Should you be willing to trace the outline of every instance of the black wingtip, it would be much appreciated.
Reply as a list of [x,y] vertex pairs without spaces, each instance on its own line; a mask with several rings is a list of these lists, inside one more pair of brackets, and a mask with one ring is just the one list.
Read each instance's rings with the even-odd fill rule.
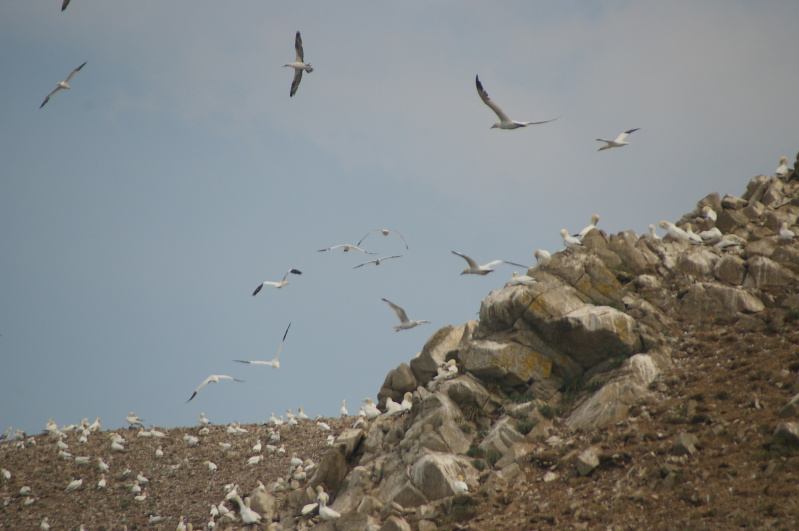
[[291,325],[291,322],[290,322],[284,334],[282,341],[285,341],[286,338]]
[[293,274],[300,275],[303,273],[300,270],[296,269],[290,269],[289,272]]
[[258,294],[261,290],[263,286],[263,284],[260,284],[254,291],[252,294],[252,296],[254,296]]

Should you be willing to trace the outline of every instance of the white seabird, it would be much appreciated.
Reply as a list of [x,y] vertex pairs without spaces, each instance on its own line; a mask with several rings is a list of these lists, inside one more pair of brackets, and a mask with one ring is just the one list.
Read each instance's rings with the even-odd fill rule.
[[343,398],[342,403],[342,405],[340,409],[340,413],[341,417],[345,417],[349,415],[346,405],[347,400]]
[[131,427],[138,425],[142,428],[144,428],[144,424],[143,426],[142,421],[143,420],[138,417],[132,412],[131,412],[127,415],[126,420],[130,426]]
[[710,205],[704,205],[701,210],[702,216],[707,219],[714,222],[717,220],[717,214]]
[[565,247],[571,249],[582,247],[582,244],[579,238],[574,236],[571,236],[566,229],[561,229],[560,233],[562,237],[563,241]]
[[400,324],[394,326],[396,332],[401,330],[409,329],[421,324],[430,323],[428,320],[410,320],[407,316],[405,310],[401,307],[384,298],[380,299],[387,303],[395,312],[400,320]]
[[402,240],[407,250],[409,248],[407,242],[404,237],[399,231],[390,229],[373,229],[365,235],[358,241],[357,245],[360,245],[363,240],[373,232],[380,232],[382,235],[387,236],[391,233],[396,233]]
[[363,408],[364,414],[368,420],[373,420],[378,417],[381,413],[377,406],[373,402],[371,398],[366,398],[362,400],[366,403]]
[[691,240],[686,231],[675,225],[665,220],[661,220],[659,224],[660,227],[666,229],[669,236],[676,240],[683,241],[689,241]]
[[787,162],[787,157],[780,157],[780,164],[775,171],[775,176],[779,178],[785,177],[788,173]]
[[275,369],[279,369],[280,367],[279,357],[280,355],[290,327],[292,323],[289,323],[279,346],[276,354],[274,358],[270,361],[253,360],[249,361],[243,360],[232,360],[236,362],[257,365],[265,365],[270,366]]
[[201,425],[206,426],[212,424],[210,420],[205,416],[204,412],[201,412],[198,418]]
[[555,120],[556,118],[544,121],[536,122],[522,122],[511,120],[499,106],[491,100],[481,83],[478,76],[476,76],[476,87],[479,95],[483,102],[494,111],[500,120],[492,125],[491,128],[510,129],[515,129],[532,125],[544,124]]
[[376,254],[374,253],[368,252],[364,250],[356,245],[346,244],[341,244],[322,249],[318,249],[318,252],[323,252],[340,248],[345,252],[350,252],[348,251],[353,250],[367,254]]
[[581,240],[585,237],[587,233],[596,228],[596,224],[600,218],[599,214],[595,214],[591,216],[591,220],[590,224],[583,228],[583,229],[575,236]]
[[724,249],[732,247],[738,247],[742,246],[743,241],[740,237],[735,234],[726,234],[713,246],[720,249]]
[[453,486],[455,494],[459,494],[468,493],[468,486],[464,480],[463,475],[459,474],[456,481],[453,482]]
[[290,283],[286,279],[289,274],[301,275],[303,273],[297,269],[292,268],[287,272],[279,282],[269,281],[265,281],[256,288],[252,294],[254,296],[258,294],[264,286],[273,286],[278,289],[279,289],[289,284]]
[[626,131],[620,134],[613,140],[598,138],[597,137],[596,141],[605,142],[606,144],[597,150],[600,151],[607,149],[624,146],[630,143],[625,141],[628,135],[640,129],[641,128],[635,128]]
[[390,256],[387,256],[367,261],[364,262],[353,267],[353,269],[358,268],[367,264],[374,263],[375,265],[379,265],[384,261],[389,259],[398,258],[402,256],[400,255],[394,255]]
[[290,91],[290,97],[294,96],[301,81],[303,71],[310,73],[313,71],[311,64],[304,62],[304,54],[302,40],[299,30],[298,32],[297,30],[295,38],[295,45],[296,57],[295,62],[285,64],[284,67],[290,67],[294,69],[294,76]]
[[790,241],[794,239],[796,235],[793,231],[788,228],[788,222],[783,222],[780,227],[778,233],[779,237],[783,240]]
[[712,245],[718,242],[723,236],[720,230],[716,227],[712,227],[712,228],[697,234],[702,240],[703,244],[708,245]]
[[534,256],[538,262],[533,267],[534,270],[539,270],[544,268],[550,263],[551,259],[551,255],[548,251],[541,249],[536,249],[534,252]]
[[238,382],[245,382],[228,375],[220,375],[212,374],[203,381],[194,391],[190,398],[187,402],[192,400],[196,396],[200,390],[210,383],[216,383],[223,379],[228,380],[232,380]]
[[518,285],[531,285],[537,282],[536,279],[527,275],[520,275],[515,270],[510,280],[505,283],[505,287],[513,286]]
[[479,265],[470,257],[457,251],[451,251],[452,253],[461,257],[466,261],[469,266],[461,272],[461,275],[470,274],[485,275],[493,271],[492,266],[502,263],[513,265],[520,267],[527,267],[523,265],[503,260],[495,260],[483,265]]
[[40,106],[41,109],[49,100],[55,93],[62,89],[70,89],[69,81],[71,80],[73,76],[87,64],[87,62],[85,62],[79,66],[72,71],[65,80],[57,83],[57,87],[50,93],[46,97]]

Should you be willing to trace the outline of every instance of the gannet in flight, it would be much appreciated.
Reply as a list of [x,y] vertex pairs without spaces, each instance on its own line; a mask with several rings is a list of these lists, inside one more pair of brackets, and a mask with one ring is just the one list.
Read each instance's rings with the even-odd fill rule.
[[641,128],[635,128],[626,131],[618,135],[614,140],[610,140],[598,138],[595,140],[606,143],[604,146],[600,147],[598,151],[600,151],[616,147],[621,147],[630,143],[625,141],[628,135],[640,129]]
[[63,0],[61,10],[62,12],[66,9],[70,2],[70,0]]
[[269,281],[265,281],[256,288],[252,294],[254,296],[258,294],[264,286],[273,286],[279,289],[289,284],[290,283],[286,279],[289,274],[301,275],[303,273],[297,269],[293,268],[289,270],[279,282]]
[[493,271],[492,266],[500,263],[504,263],[521,267],[526,267],[524,265],[503,260],[495,260],[483,265],[478,265],[473,259],[466,255],[455,251],[451,251],[452,253],[461,257],[468,263],[469,267],[465,269],[461,272],[461,275],[470,274],[485,275]]
[[385,260],[402,257],[400,256],[402,255],[394,255],[390,256],[387,256],[367,261],[357,265],[352,268],[358,268],[364,265],[368,264],[373,263],[376,265],[380,265],[381,262]]
[[353,250],[367,254],[377,254],[375,253],[371,253],[364,250],[355,245],[347,244],[340,244],[342,245],[337,245],[323,249],[319,249],[318,252],[323,252],[340,248],[345,252]]
[[264,361],[256,360],[252,361],[240,360],[232,360],[237,362],[258,365],[266,365],[270,366],[275,369],[279,369],[280,367],[279,357],[281,352],[288,332],[291,325],[291,321],[285,330],[284,335],[278,348],[275,357],[270,361]]
[[40,106],[41,109],[49,100],[55,93],[62,89],[71,89],[69,82],[75,74],[84,67],[87,62],[85,62],[73,70],[68,76],[65,80],[57,83],[57,87],[50,93],[46,97]]
[[313,71],[311,64],[304,62],[304,54],[301,35],[298,30],[295,37],[295,45],[296,57],[295,62],[286,64],[283,67],[292,67],[294,70],[294,76],[290,91],[290,97],[294,96],[301,81],[303,71],[310,73]]
[[407,243],[403,235],[399,231],[390,229],[373,229],[361,238],[357,244],[360,245],[363,240],[369,235],[374,232],[379,232],[385,236],[387,236],[391,233],[395,233],[399,235],[405,245],[406,249],[409,248]]
[[479,76],[476,76],[476,86],[478,94],[484,103],[494,111],[501,121],[499,121],[494,123],[491,128],[510,129],[514,129],[534,125],[542,124],[550,122],[558,118],[537,122],[522,122],[511,120],[498,105],[491,100],[482,85],[479,79]]
[[227,375],[218,375],[212,374],[201,383],[195,390],[187,402],[192,400],[196,396],[200,390],[210,383],[216,383],[223,379],[232,380],[238,382],[243,382],[243,380],[240,380]]
[[400,325],[394,325],[395,331],[398,331],[412,328],[418,325],[431,322],[427,320],[417,320],[413,321],[408,318],[406,313],[404,309],[397,305],[391,302],[384,298],[381,299],[388,304],[396,313],[400,321]]

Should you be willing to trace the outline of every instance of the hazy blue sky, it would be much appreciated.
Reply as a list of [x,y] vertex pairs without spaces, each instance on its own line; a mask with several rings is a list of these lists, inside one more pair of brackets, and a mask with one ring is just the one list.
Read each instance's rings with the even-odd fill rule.
[[[797,1],[543,2],[235,2],[74,0],[63,14],[58,0],[0,2],[0,410],[0,425],[39,432],[50,417],[61,425],[100,415],[105,428],[121,427],[129,410],[159,427],[193,425],[202,410],[213,422],[256,422],[301,406],[310,414],[336,415],[343,397],[354,414],[362,398],[375,397],[388,371],[413,357],[437,328],[475,318],[482,298],[506,282],[515,268],[503,265],[486,277],[460,276],[465,263],[449,251],[462,251],[483,263],[497,258],[532,264],[534,249],[561,250],[560,229],[580,230],[596,212],[605,231],[646,230],[648,223],[677,219],[708,192],[741,194],[749,177],[774,171],[782,154],[792,161],[799,147],[796,88],[799,82],[795,37]],[[353,270],[363,255],[315,251],[332,245],[357,242],[368,230],[385,227],[403,231],[411,249],[393,237],[370,236],[363,244],[378,255],[401,254],[403,258]],[[493,99],[514,119],[536,121],[562,116],[553,123],[511,131],[489,129],[496,118],[475,93],[476,73]],[[302,31],[306,60],[315,66],[290,98],[295,31]],[[232,359],[271,359],[289,322],[293,323],[277,370],[235,364]],[[381,296],[405,307],[411,318],[433,323],[395,334],[396,317]],[[609,137],[638,126],[625,148],[599,152],[596,137]],[[286,287],[250,294],[263,280],[279,280],[290,267],[304,271]],[[187,405],[193,389],[211,373],[233,375],[247,382],[211,384]],[[83,60],[89,63],[41,110],[42,99]]]

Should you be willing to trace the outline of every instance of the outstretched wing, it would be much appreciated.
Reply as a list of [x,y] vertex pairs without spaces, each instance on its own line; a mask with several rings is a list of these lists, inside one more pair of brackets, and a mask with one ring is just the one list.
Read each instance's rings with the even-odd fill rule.
[[86,61],[78,67],[73,70],[66,79],[65,82],[68,83],[76,73],[84,67],[87,63],[87,61]]
[[304,63],[304,54],[302,40],[301,36],[298,30],[295,37],[295,40],[296,62]]
[[497,115],[501,121],[510,121],[509,117],[502,110],[497,104],[492,101],[483,87],[480,81],[478,76],[476,76],[476,85],[477,91],[481,98],[483,102],[493,110]]
[[394,310],[401,322],[406,322],[409,320],[406,313],[404,309],[388,300],[384,298],[381,299],[388,304]]

